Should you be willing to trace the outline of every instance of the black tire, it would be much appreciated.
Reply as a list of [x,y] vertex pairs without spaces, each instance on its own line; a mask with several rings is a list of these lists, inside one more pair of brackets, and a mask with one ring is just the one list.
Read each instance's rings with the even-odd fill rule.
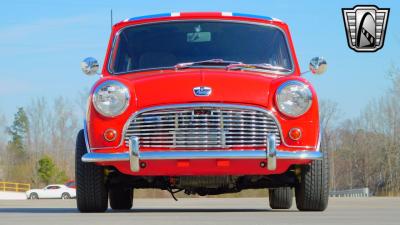
[[37,193],[34,192],[29,195],[29,199],[34,200],[39,199],[39,197]]
[[72,197],[68,194],[70,193],[64,193],[61,195],[61,199],[66,200],[64,199],[69,199]]
[[131,188],[117,187],[114,187],[110,188],[109,193],[110,205],[113,210],[128,210],[132,208],[133,202],[133,189]]
[[301,211],[323,211],[327,208],[329,195],[329,167],[328,154],[324,153],[323,159],[319,161],[314,161],[308,166],[303,167],[301,174],[301,179],[295,190],[297,208]]
[[291,208],[293,200],[293,192],[292,188],[288,187],[283,187],[279,188],[269,189],[269,203],[271,208],[274,209],[287,209]]
[[77,136],[76,146],[75,163],[76,191],[77,207],[80,212],[103,212],[107,210],[108,206],[108,191],[106,187],[105,180],[104,169],[100,166],[93,163],[86,163],[82,162],[81,157],[87,152],[83,130],[80,130]]

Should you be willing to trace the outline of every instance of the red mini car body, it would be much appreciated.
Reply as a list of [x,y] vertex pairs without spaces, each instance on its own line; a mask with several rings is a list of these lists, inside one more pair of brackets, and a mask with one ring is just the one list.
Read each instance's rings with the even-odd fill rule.
[[[82,212],[106,210],[109,198],[112,209],[127,209],[132,207],[133,188],[159,188],[173,193],[177,190],[190,194],[208,195],[235,192],[252,188],[269,188],[270,207],[280,209],[291,207],[294,190],[299,210],[322,210],[326,209],[328,188],[326,155],[319,151],[320,135],[317,94],[311,84],[302,77],[287,24],[279,20],[267,17],[236,13],[171,13],[127,19],[113,26],[109,43],[100,79],[94,84],[90,94],[84,129],[78,134],[76,156],[76,174],[78,207]],[[310,64],[311,73],[320,73],[325,69],[326,63],[323,58],[314,58]],[[82,64],[83,72],[93,74],[99,66],[93,58],[88,58]]]

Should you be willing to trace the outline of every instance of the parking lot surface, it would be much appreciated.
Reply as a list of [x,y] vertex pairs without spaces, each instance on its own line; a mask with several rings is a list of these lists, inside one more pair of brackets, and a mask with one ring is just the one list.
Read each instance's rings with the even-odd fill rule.
[[328,209],[324,212],[298,212],[294,206],[289,210],[271,210],[268,205],[268,198],[213,198],[179,199],[178,203],[171,199],[134,199],[134,209],[127,211],[115,211],[109,210],[105,213],[83,214],[76,211],[75,200],[0,200],[0,225],[27,225],[38,224],[42,225],[85,224],[91,225],[106,224],[110,225],[133,224],[159,225],[172,224],[207,224],[211,225],[220,224],[234,225],[238,224],[253,225],[282,224],[303,224],[307,225],[318,224],[346,224],[383,225],[400,224],[400,198],[331,198]]

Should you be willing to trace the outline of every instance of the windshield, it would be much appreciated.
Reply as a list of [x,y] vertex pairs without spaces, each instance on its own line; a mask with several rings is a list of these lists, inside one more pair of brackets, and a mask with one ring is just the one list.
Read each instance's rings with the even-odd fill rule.
[[232,22],[195,21],[187,22],[172,22],[160,23],[132,26],[124,29],[117,37],[114,44],[113,52],[111,56],[109,68],[111,73],[124,73],[132,71],[141,70],[163,68],[172,68],[179,63],[200,61],[214,59],[221,59],[225,61],[234,61],[249,64],[268,64],[278,68],[284,68],[287,72],[292,70],[292,62],[284,34],[280,29],[273,26]]

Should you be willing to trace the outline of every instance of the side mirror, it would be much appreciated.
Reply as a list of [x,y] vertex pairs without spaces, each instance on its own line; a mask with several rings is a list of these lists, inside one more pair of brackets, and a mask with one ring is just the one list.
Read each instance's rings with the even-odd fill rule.
[[85,58],[81,63],[81,68],[83,73],[87,75],[92,75],[97,74],[99,67],[98,61],[95,58],[91,57],[87,57],[89,58]]
[[309,70],[310,70],[312,74],[319,75],[324,74],[327,69],[327,64],[326,60],[322,57],[315,57],[311,59],[309,66]]

